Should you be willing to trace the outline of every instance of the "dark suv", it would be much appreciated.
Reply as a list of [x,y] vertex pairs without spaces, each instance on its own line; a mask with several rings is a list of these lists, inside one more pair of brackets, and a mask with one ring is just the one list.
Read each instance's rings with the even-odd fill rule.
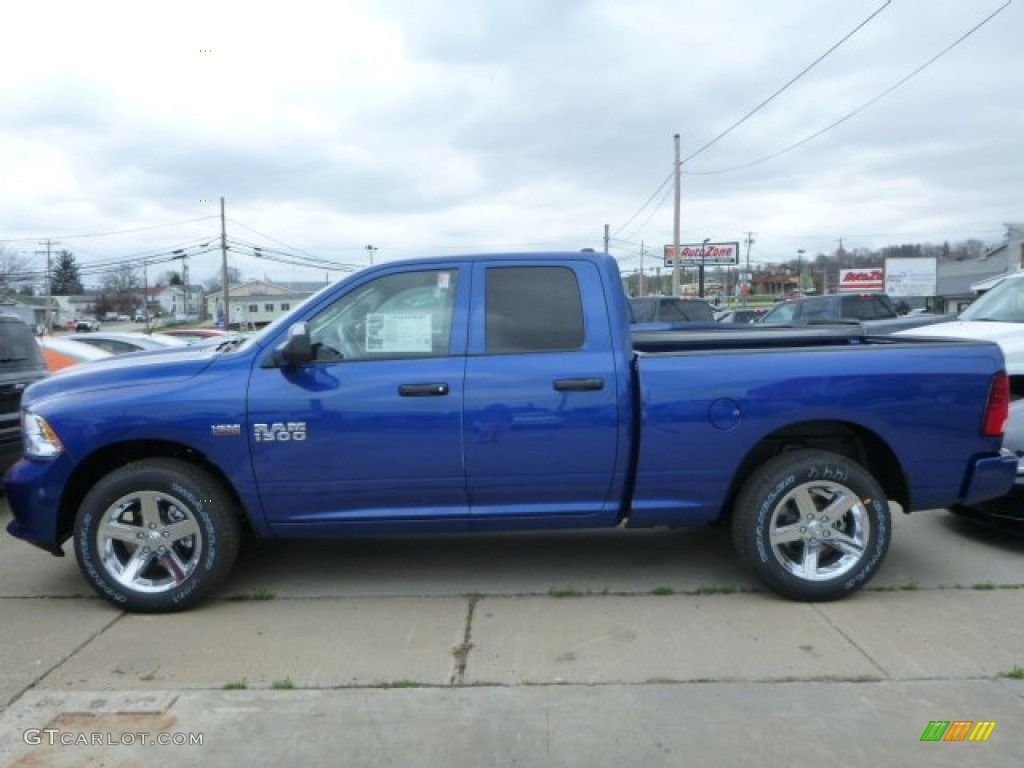
[[17,317],[0,315],[0,475],[16,461],[22,451],[20,420],[20,406],[22,394],[28,385],[46,376],[48,372],[38,344],[28,326]]

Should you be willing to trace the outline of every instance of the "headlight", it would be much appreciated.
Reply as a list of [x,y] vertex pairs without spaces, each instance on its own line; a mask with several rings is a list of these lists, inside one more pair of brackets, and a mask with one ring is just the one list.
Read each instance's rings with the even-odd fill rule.
[[22,413],[22,431],[25,454],[30,458],[45,459],[51,459],[60,455],[63,450],[63,445],[53,429],[43,417],[30,411]]

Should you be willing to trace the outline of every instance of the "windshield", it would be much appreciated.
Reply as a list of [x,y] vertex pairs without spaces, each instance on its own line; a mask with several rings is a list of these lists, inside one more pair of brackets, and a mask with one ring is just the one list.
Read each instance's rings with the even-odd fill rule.
[[1024,323],[1024,278],[1013,277],[1006,279],[980,297],[958,316],[960,320]]

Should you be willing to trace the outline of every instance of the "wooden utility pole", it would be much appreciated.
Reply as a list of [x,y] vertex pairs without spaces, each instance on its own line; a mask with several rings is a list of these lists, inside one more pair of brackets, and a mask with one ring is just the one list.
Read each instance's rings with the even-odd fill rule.
[[230,330],[230,309],[228,275],[227,249],[226,236],[225,213],[225,200],[223,196],[220,198],[221,218],[221,233],[223,300],[224,322],[224,330]]
[[674,177],[675,181],[673,243],[675,260],[673,264],[672,283],[672,296],[677,298],[680,294],[680,244],[681,186],[680,134],[674,134],[675,155],[674,164]]
[[[53,246],[61,244],[60,242],[48,239],[39,243],[46,246],[46,299],[45,310],[44,331],[46,335],[52,335],[52,280],[51,251]],[[43,251],[37,251],[37,253],[42,255]]]

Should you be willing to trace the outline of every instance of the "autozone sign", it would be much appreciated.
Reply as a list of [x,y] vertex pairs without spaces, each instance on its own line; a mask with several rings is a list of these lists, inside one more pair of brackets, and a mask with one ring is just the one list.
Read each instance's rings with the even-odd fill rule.
[[884,286],[884,270],[880,268],[867,268],[865,269],[850,269],[840,270],[838,290],[843,292],[883,291]]
[[[709,243],[683,244],[679,245],[680,259],[680,264],[687,267],[693,267],[701,265],[719,266],[736,265],[739,261],[739,242],[707,242]],[[664,266],[673,266],[676,260],[675,256],[676,250],[674,245],[664,245]]]

